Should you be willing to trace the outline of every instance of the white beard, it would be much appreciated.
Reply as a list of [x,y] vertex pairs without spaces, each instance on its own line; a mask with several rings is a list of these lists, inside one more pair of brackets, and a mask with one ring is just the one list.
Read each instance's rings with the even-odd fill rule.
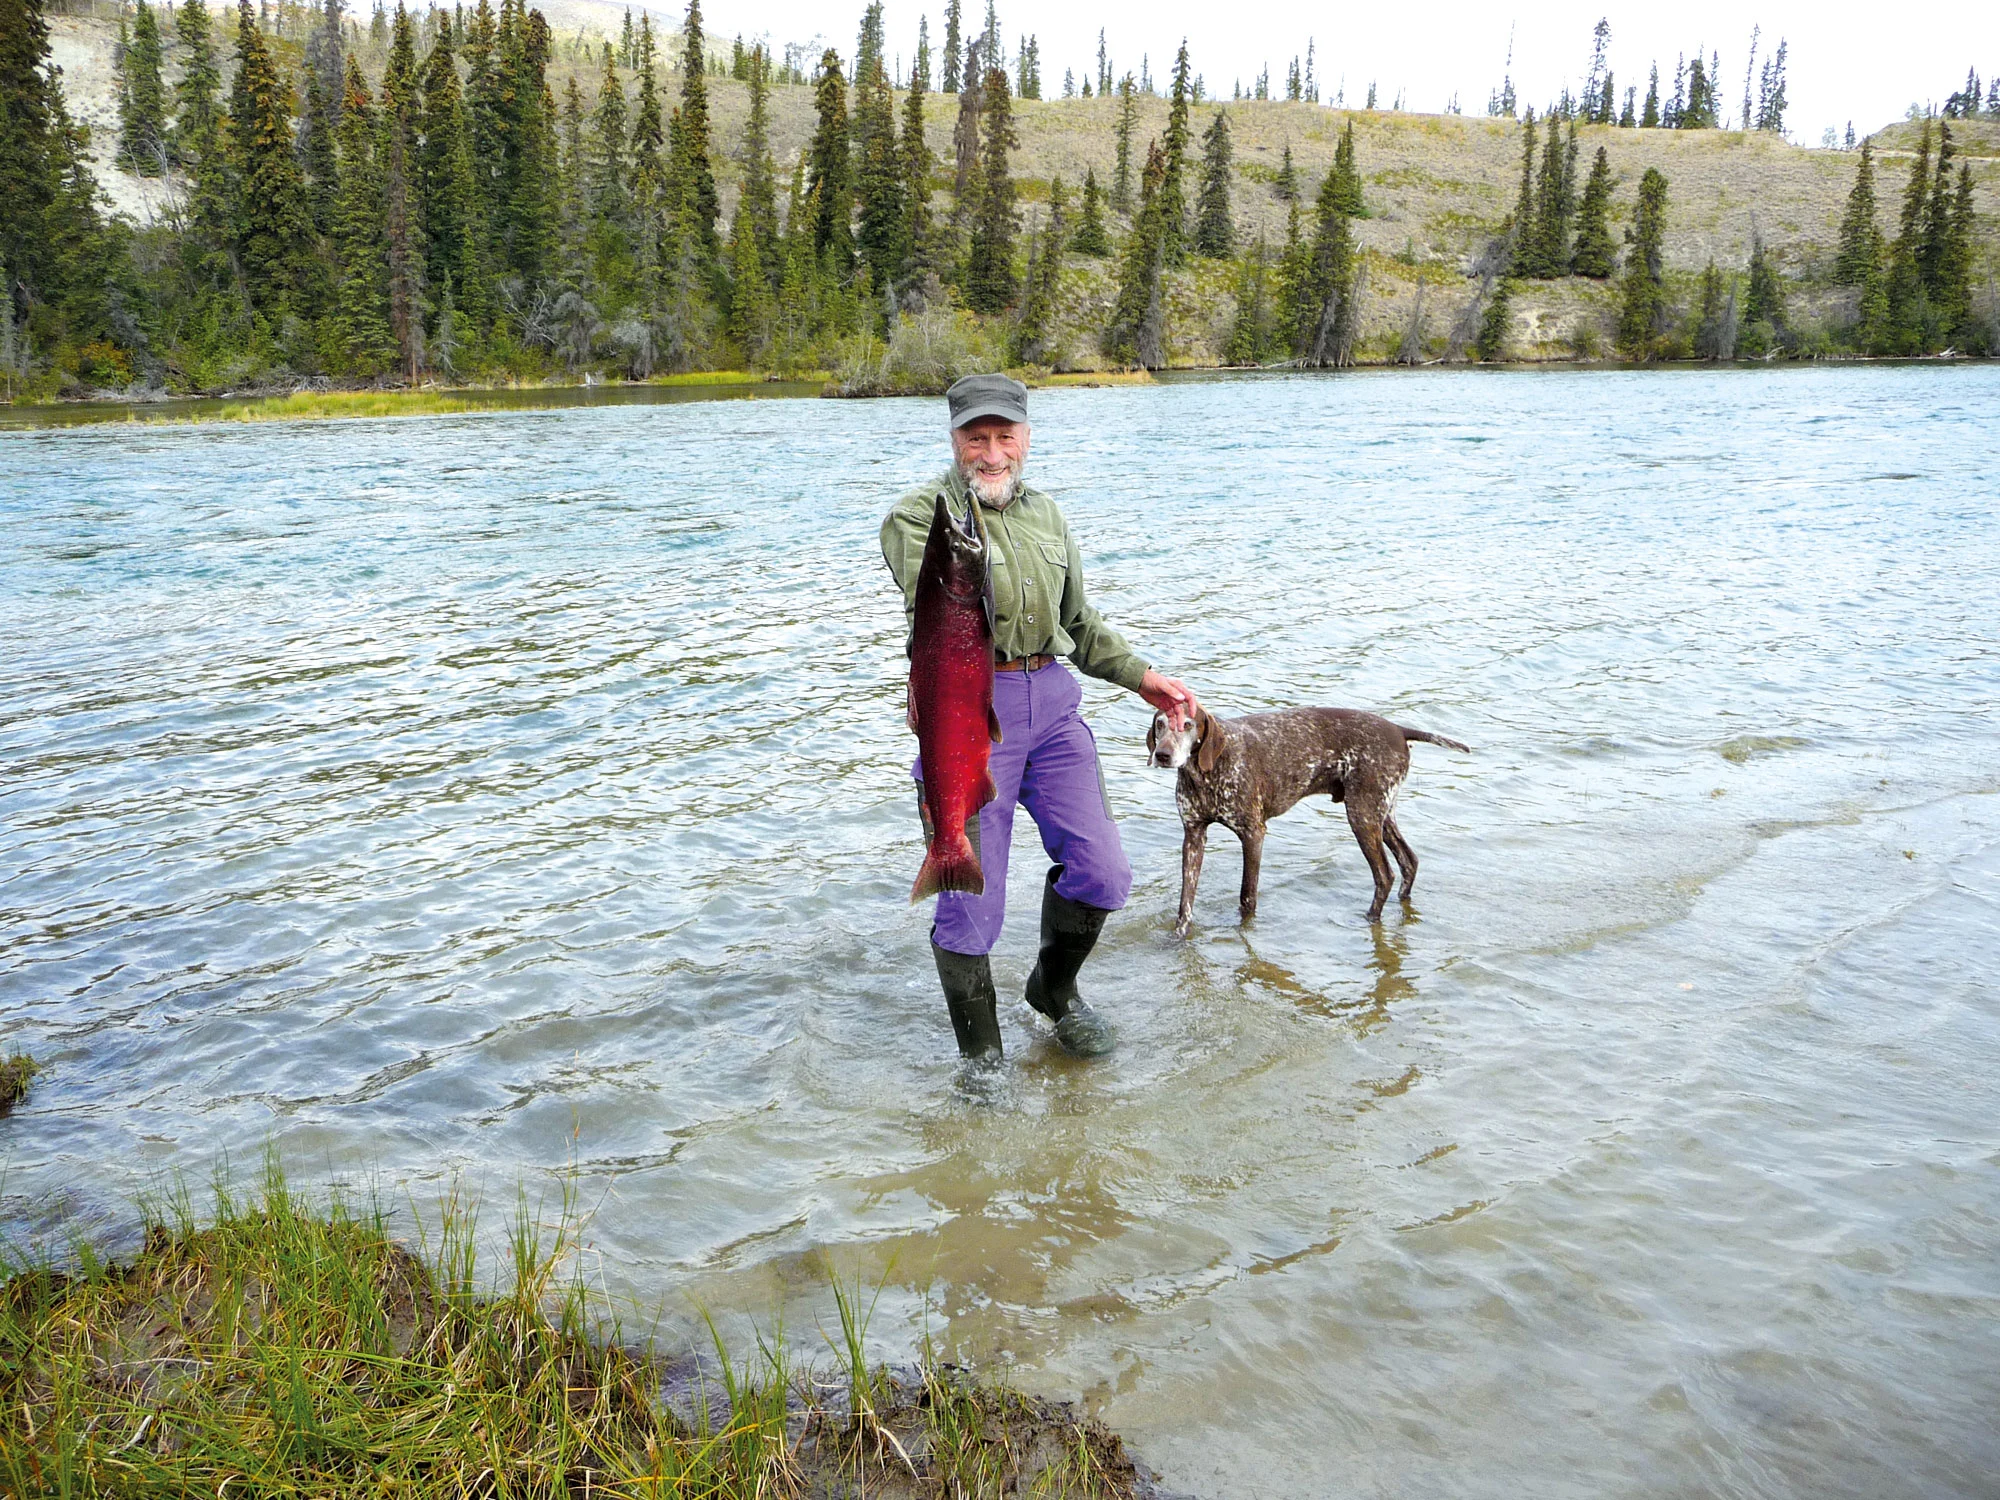
[[979,502],[995,509],[1003,509],[1015,498],[1024,468],[1024,461],[1011,464],[1003,475],[990,478],[980,473],[976,466],[960,465],[960,475],[968,489]]

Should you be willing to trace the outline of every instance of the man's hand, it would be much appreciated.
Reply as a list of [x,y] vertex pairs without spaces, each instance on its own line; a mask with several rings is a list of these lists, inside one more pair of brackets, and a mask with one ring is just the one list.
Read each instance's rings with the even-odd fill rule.
[[1172,727],[1178,730],[1190,723],[1200,707],[1195,693],[1179,680],[1167,677],[1149,667],[1138,690],[1142,698],[1158,710],[1166,714]]

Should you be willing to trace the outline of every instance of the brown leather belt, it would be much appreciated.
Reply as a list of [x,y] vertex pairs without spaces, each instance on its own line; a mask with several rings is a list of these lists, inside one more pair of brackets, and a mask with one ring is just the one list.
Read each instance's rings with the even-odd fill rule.
[[1026,671],[1037,671],[1054,663],[1056,657],[1046,654],[1036,654],[1027,657],[996,661],[995,670],[1001,672]]

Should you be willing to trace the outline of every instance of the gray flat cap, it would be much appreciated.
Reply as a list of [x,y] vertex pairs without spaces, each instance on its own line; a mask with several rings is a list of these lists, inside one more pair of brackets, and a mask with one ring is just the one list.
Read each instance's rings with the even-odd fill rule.
[[951,415],[950,426],[956,429],[981,418],[994,417],[1017,423],[1027,423],[1027,387],[1001,373],[967,375],[956,381],[946,393]]

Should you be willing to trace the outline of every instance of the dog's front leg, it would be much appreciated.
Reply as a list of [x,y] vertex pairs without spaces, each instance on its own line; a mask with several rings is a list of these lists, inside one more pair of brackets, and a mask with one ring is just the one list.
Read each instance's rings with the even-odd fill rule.
[[1241,921],[1247,922],[1255,918],[1265,827],[1260,823],[1247,823],[1239,834],[1242,847],[1243,863],[1239,908]]
[[1183,864],[1183,881],[1175,931],[1177,936],[1186,937],[1191,929],[1194,902],[1202,867],[1208,825],[1204,822],[1189,822],[1184,825]]

